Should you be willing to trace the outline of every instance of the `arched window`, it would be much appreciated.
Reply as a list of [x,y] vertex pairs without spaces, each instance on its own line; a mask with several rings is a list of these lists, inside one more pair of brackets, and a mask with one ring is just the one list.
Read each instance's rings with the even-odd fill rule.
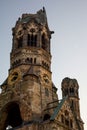
[[27,63],[31,64],[33,61],[33,59],[32,58],[28,58],[24,61]]
[[27,41],[28,46],[31,46],[30,34],[28,34],[28,43]]
[[33,59],[31,57],[30,59],[30,63],[32,63]]
[[74,94],[74,88],[70,88],[70,94]]
[[64,117],[65,116],[61,115],[61,122],[64,123]]
[[34,58],[34,64],[36,64],[36,58]]
[[21,48],[23,45],[23,37],[20,37],[18,40],[18,48]]
[[71,101],[71,108],[74,109],[75,107],[75,103],[72,99]]
[[37,45],[37,35],[35,35],[32,33],[33,34],[28,34],[28,38],[27,45],[29,46],[36,47]]
[[35,35],[31,34],[31,46],[33,46],[34,42],[34,36]]
[[19,105],[16,103],[12,103],[8,106],[7,111],[8,113],[6,121],[6,130],[10,127],[14,128],[20,126],[22,123],[22,119],[20,114]]
[[70,126],[72,129],[73,126],[73,122],[71,118],[70,120]]
[[45,51],[47,49],[46,46],[46,41],[45,34],[42,34],[42,47]]
[[35,42],[34,40],[34,45],[36,48],[37,44],[37,35],[35,35],[34,38]]
[[64,96],[67,96],[68,94],[68,88],[65,88],[64,92]]

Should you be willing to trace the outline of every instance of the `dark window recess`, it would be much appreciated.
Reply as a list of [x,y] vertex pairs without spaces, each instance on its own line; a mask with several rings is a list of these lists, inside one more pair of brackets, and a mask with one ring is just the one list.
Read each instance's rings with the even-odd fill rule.
[[13,67],[18,65],[21,64],[21,60],[19,59],[20,60],[16,60],[12,65]]
[[28,34],[28,40],[27,45],[29,46],[36,47],[37,45],[37,35],[30,34],[32,35]]
[[68,126],[69,126],[69,120],[67,119],[65,119],[65,125]]
[[30,63],[32,63],[33,59],[31,57],[30,59]]
[[64,117],[65,116],[61,115],[61,122],[64,123]]
[[70,93],[73,94],[74,94],[74,88],[70,88]]
[[45,34],[43,34],[42,37],[42,47],[45,51],[47,49],[46,42]]
[[32,58],[28,58],[24,61],[27,63],[31,63],[30,64],[34,61],[33,60]]
[[35,35],[34,38],[35,41],[34,46],[37,46],[37,35]]
[[74,109],[74,104],[75,104],[73,100],[71,102],[71,108]]
[[21,48],[23,45],[23,38],[21,36],[18,40],[18,48]]
[[49,118],[50,120],[50,115],[49,114],[45,114],[43,120],[44,121],[48,120]]
[[71,129],[73,127],[73,123],[71,118],[70,120],[70,125]]
[[33,46],[34,41],[34,37],[32,33],[31,38],[31,46]]
[[32,46],[31,45],[30,35],[28,33],[28,43],[27,41],[28,46]]
[[68,89],[67,87],[64,91],[64,95],[67,96],[68,94]]
[[49,66],[46,62],[42,61],[43,68],[44,67],[47,69],[49,69]]
[[36,58],[34,58],[34,64],[36,64]]
[[69,113],[66,109],[65,112],[65,116],[69,116]]

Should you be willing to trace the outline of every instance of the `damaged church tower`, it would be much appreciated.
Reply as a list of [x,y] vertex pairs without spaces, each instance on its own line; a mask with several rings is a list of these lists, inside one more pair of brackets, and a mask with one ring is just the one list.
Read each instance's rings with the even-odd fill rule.
[[[10,67],[7,79],[4,82],[1,86],[2,91],[0,95],[0,130],[55,130],[84,130],[83,127],[83,121],[81,120],[79,108],[78,86],[76,80],[72,81],[73,83],[65,85],[66,83],[64,82],[70,82],[66,77],[62,82],[62,88],[63,98],[60,100],[58,100],[57,89],[53,83],[52,81],[51,62],[51,44],[51,36],[54,32],[50,30],[48,26],[46,13],[45,8],[44,8],[40,10],[35,14],[23,14],[21,18],[18,19],[15,26],[12,30],[13,39],[12,42],[12,49],[10,55]],[[76,114],[78,110],[78,114],[76,116]],[[74,86],[73,85],[74,82]]]

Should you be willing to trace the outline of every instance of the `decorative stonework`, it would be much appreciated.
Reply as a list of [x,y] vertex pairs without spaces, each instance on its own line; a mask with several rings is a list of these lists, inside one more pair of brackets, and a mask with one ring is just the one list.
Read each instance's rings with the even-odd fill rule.
[[58,99],[57,90],[57,89],[52,80],[51,63],[51,54],[50,50],[51,50],[50,46],[51,34],[54,32],[49,30],[45,8],[43,7],[44,8],[40,10],[35,14],[23,14],[21,18],[19,18],[15,25],[15,26],[12,30],[13,34],[13,38],[12,49],[10,56],[10,67],[7,79],[4,82],[1,86],[2,90],[1,94],[0,95],[0,130],[55,130],[84,130],[83,125],[83,121],[81,120],[80,113],[79,98],[78,89],[79,87],[77,81],[74,79],[67,78],[63,79],[62,84],[62,94],[63,96],[61,100]]

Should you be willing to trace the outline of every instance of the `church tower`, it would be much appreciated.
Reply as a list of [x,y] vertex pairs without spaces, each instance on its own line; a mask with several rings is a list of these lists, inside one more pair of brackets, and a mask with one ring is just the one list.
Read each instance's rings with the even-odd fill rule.
[[79,123],[81,128],[83,129],[83,122],[80,115],[80,110],[79,99],[80,101],[79,96],[79,87],[78,83],[76,79],[71,79],[67,77],[63,79],[62,82],[61,87],[62,85],[62,97],[64,97],[68,96],[68,99],[70,103],[70,106],[73,112],[75,117],[76,117],[77,122]]
[[[40,111],[45,108],[46,104],[49,100],[49,98],[52,102],[52,90],[51,71],[51,58],[50,45],[50,41],[52,32],[50,31],[48,26],[46,13],[44,7],[43,10],[38,11],[37,14],[24,14],[23,13],[22,18],[19,18],[14,28],[13,29],[13,43],[11,55],[11,64],[9,74],[11,74],[12,75],[14,70],[17,69],[20,71],[22,77],[18,81],[18,83],[23,81],[23,84],[29,84],[29,86],[32,86],[31,88],[28,88],[28,89],[32,89],[31,94],[32,95],[33,93],[35,100],[36,98],[36,94],[33,92],[36,92],[35,89],[37,90],[37,100],[40,99],[39,96],[41,97],[41,101],[40,101],[37,103],[34,102],[34,104],[32,103],[34,109],[34,107],[38,108],[38,106],[40,107],[38,111],[38,112],[42,112]],[[8,82],[11,84],[17,80],[13,77],[13,79],[8,78]],[[35,82],[35,86],[34,88],[33,85],[34,81]],[[28,85],[25,88],[27,91],[27,88]],[[46,96],[44,95],[45,93],[46,91]],[[38,84],[37,86],[36,84],[37,82]],[[28,81],[30,80],[31,82]],[[30,90],[29,91],[30,93]]]
[[18,19],[15,26],[12,30],[13,37],[12,44],[12,49],[10,55],[10,67],[8,76],[4,83],[1,85],[2,91],[1,96],[0,94],[0,99],[2,98],[3,99],[0,103],[1,114],[0,115],[0,130],[5,130],[7,127],[7,130],[10,126],[13,128],[20,126],[24,122],[30,121],[34,121],[35,119],[40,120],[43,118],[45,119],[50,117],[51,110],[47,113],[46,111],[48,103],[58,99],[57,96],[56,92],[57,90],[55,86],[54,86],[52,82],[51,69],[51,59],[50,44],[51,34],[54,32],[49,30],[45,8],[42,9],[44,10],[40,10],[35,14],[23,14],[21,18]]
[[10,67],[8,73],[7,79],[0,86],[2,90],[0,94],[0,130],[84,130],[83,127],[83,123],[80,116],[79,100],[78,89],[79,87],[77,81],[74,79],[65,78],[62,82],[62,91],[63,97],[60,101],[58,98],[57,91],[57,89],[52,81],[51,62],[51,36],[54,32],[50,30],[48,25],[46,12],[44,6],[43,9],[39,10],[36,14],[23,14],[17,21],[14,28],[12,30],[12,49],[10,55]]

